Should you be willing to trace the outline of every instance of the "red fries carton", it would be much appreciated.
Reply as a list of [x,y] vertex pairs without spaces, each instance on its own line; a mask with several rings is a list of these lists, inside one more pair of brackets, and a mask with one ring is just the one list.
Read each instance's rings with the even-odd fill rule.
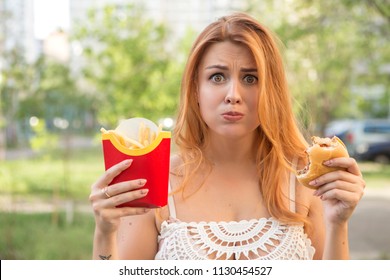
[[126,159],[133,159],[131,166],[116,177],[110,184],[111,185],[119,182],[145,178],[147,182],[144,188],[150,189],[148,193],[145,197],[119,205],[118,207],[130,206],[131,207],[142,207],[155,208],[167,205],[170,158],[170,148],[171,132],[162,131],[155,123],[147,119],[141,118],[134,118],[122,121],[115,130],[106,130],[102,129],[102,142],[105,166],[106,170],[118,163]]

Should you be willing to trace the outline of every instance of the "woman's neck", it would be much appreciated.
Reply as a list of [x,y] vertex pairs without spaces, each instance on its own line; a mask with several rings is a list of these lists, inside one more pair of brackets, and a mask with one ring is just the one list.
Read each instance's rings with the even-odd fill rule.
[[256,160],[256,154],[257,148],[256,141],[257,137],[255,133],[254,134],[246,137],[231,139],[220,136],[211,137],[208,147],[206,147],[205,152],[205,156],[210,160],[212,164],[220,165],[243,164],[253,164]]

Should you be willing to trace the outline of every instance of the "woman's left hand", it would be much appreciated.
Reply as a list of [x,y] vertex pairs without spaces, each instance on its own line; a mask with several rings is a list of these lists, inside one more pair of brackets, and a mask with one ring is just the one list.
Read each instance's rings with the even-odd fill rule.
[[320,197],[324,204],[324,211],[326,222],[333,224],[341,224],[347,222],[364,193],[365,183],[357,163],[355,159],[351,158],[346,158],[335,158],[325,162],[324,165],[334,167],[341,167],[345,169],[331,172],[323,175],[311,182],[312,185],[319,187],[313,194]]

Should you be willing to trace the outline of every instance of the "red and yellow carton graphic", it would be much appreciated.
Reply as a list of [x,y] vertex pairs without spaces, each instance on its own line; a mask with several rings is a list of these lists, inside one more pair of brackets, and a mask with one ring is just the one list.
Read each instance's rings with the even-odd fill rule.
[[167,205],[170,158],[170,148],[171,132],[163,131],[156,124],[149,120],[144,118],[133,118],[121,122],[115,130],[108,130],[102,129],[102,142],[105,166],[106,170],[118,163],[126,159],[133,159],[131,166],[116,177],[109,185],[121,182],[138,179],[147,179],[145,187],[149,189],[147,196],[136,200],[119,205],[118,207],[122,207],[126,206],[133,207],[142,207],[155,208]]

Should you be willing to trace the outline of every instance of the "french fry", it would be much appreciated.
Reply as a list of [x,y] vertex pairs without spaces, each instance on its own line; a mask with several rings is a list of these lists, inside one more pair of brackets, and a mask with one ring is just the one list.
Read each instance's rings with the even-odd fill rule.
[[153,130],[151,133],[151,140],[150,141],[151,143],[155,141],[154,140],[156,139],[156,134]]
[[134,147],[135,149],[144,148],[145,146],[139,142],[135,140],[120,134],[117,132],[113,130],[107,130],[103,128],[102,128],[99,130],[103,133],[107,133],[111,134],[117,139],[119,143],[126,147],[130,148]]
[[139,137],[138,141],[141,143],[143,142],[144,136],[144,131],[145,125],[142,121],[139,126]]
[[[140,143],[142,143],[147,142],[149,146],[150,140],[150,129],[149,127],[145,127],[144,130],[144,135],[143,142]],[[146,146],[148,145],[143,144]]]
[[137,141],[133,139],[123,136],[125,140],[132,144],[133,145],[134,145],[138,148],[144,148],[145,146]]
[[130,149],[137,149],[144,148],[148,146],[153,142],[154,142],[158,135],[162,130],[162,125],[161,123],[158,127],[158,131],[157,132],[153,131],[150,127],[146,126],[142,121],[139,125],[138,132],[138,140],[133,139],[122,134],[117,131],[113,130],[107,130],[103,128],[99,129],[103,133],[108,133],[113,135],[117,140],[120,144]]
[[119,134],[112,130],[107,130],[109,131],[105,130],[107,129],[101,128],[101,132],[104,133],[112,134],[118,141],[120,143],[125,146],[126,146],[126,142],[124,138]]

